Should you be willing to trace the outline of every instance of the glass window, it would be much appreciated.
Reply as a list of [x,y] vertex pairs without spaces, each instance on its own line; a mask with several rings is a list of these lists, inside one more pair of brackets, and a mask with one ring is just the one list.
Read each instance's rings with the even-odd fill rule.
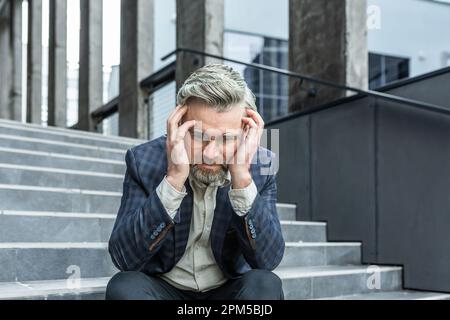
[[395,81],[409,77],[409,59],[372,53],[369,53],[369,89],[373,90],[390,83]]
[[[288,69],[288,41],[264,36],[234,31],[226,31],[224,48],[225,56],[248,63],[253,63],[276,67],[283,69]],[[231,64],[234,68],[242,73],[249,87],[256,96],[256,103],[260,112],[265,122],[288,113],[288,77],[271,72],[264,71],[238,64]]]

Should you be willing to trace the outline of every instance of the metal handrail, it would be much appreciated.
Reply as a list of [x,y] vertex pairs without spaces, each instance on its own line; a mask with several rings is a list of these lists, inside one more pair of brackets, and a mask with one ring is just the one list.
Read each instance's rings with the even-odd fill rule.
[[[307,76],[287,70],[278,68],[255,63],[248,63],[241,61],[192,49],[184,48],[178,48],[161,58],[163,61],[180,51],[206,56],[247,66],[253,68],[296,78],[331,87],[356,93],[362,96],[368,96],[394,102],[401,103],[422,109],[440,113],[450,115],[450,109],[445,107],[420,101],[414,100],[376,91],[368,90],[364,90],[348,86],[342,85],[312,77]],[[141,88],[149,94],[158,89],[169,81],[175,80],[175,67],[176,61],[174,61],[156,72],[140,82]],[[91,113],[92,118],[98,123],[118,111],[118,96],[106,104]],[[305,110],[295,113],[307,114],[331,107],[329,103],[321,107]]]
[[385,93],[376,91],[360,89],[344,85],[337,84],[329,81],[307,76],[287,70],[278,68],[255,63],[248,63],[218,55],[208,53],[188,48],[177,48],[160,59],[164,61],[178,52],[186,52],[200,55],[247,66],[252,68],[275,73],[307,81],[342,90],[353,92],[364,96],[368,96],[385,100],[404,104],[419,108],[443,114],[450,115],[450,109],[445,107],[421,101],[414,100]]

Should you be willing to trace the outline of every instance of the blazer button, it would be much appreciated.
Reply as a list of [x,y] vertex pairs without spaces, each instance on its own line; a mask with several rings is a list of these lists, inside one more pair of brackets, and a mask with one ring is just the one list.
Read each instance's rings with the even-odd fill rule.
[[160,225],[161,229],[165,227],[166,225],[163,221]]
[[150,237],[151,240],[154,240],[155,238],[156,237],[152,234]]
[[252,239],[254,239],[256,238],[256,234],[252,234],[251,238],[252,236]]
[[159,232],[158,231],[154,231],[153,234],[153,236],[156,236],[154,237],[158,236]]

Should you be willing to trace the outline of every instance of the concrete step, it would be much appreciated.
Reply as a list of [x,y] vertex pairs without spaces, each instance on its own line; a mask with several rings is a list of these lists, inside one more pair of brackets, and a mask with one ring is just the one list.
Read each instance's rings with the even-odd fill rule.
[[126,137],[106,136],[100,133],[83,131],[72,129],[62,128],[49,126],[45,127],[41,125],[30,123],[25,123],[17,121],[2,119],[0,119],[0,125],[3,127],[13,127],[25,130],[32,130],[38,132],[46,133],[53,136],[51,140],[56,140],[54,136],[59,135],[74,137],[84,139],[88,141],[93,140],[97,140],[101,141],[112,142],[120,145],[129,146],[147,142],[147,140],[138,139],[130,138]]
[[279,267],[293,267],[312,266],[335,265],[342,265],[361,264],[361,243],[329,242],[313,242],[309,243],[305,242],[301,243],[295,242],[286,242],[285,253]]
[[[108,241],[115,221],[116,213],[106,214],[55,212],[0,210],[0,242],[104,242]],[[303,222],[281,221],[284,239],[290,243],[294,238],[296,242],[325,242],[324,229],[324,225],[320,224],[312,224],[309,222]]]
[[13,148],[33,150],[35,151],[52,152],[68,154],[79,156],[92,157],[115,160],[124,161],[126,150],[115,148],[110,148],[88,145],[82,144],[78,144],[60,141],[46,140],[28,137],[0,134],[0,147],[7,148]]
[[[370,266],[355,265],[357,266],[325,266],[277,268],[274,272],[281,278],[286,299],[314,299],[347,295],[352,294],[358,294],[382,291],[396,291],[401,290],[402,276],[402,271],[401,267],[396,267]],[[380,284],[379,289],[371,289],[373,283]],[[374,283],[371,281],[377,279]]]
[[85,157],[53,152],[37,151],[15,148],[6,148],[0,147],[0,162],[8,164],[23,165],[48,167],[64,169],[77,170],[112,173],[117,174],[125,174],[126,168],[124,160],[113,160],[94,157]]
[[0,120],[0,134],[17,135],[17,136],[30,137],[46,140],[60,141],[81,144],[97,146],[111,148],[128,149],[135,145],[140,144],[145,142],[145,140],[117,138],[104,136],[99,134],[90,134],[86,135],[82,132],[75,130],[54,130],[54,128],[48,128],[25,125],[17,122],[7,123]]
[[280,220],[288,220],[295,221],[296,219],[296,204],[278,203],[277,205],[277,212]]
[[348,295],[329,298],[326,298],[326,300],[450,300],[450,294],[445,293],[433,292],[422,291],[406,290],[402,290],[398,291],[392,291],[380,292],[361,294]]
[[[324,266],[320,267],[306,267],[278,268],[274,271],[282,280],[285,298],[289,300],[310,299],[330,299],[345,296],[350,299],[367,295],[383,295],[394,296],[396,292],[401,292],[401,275],[402,271],[400,267],[379,267],[378,273],[381,285],[380,289],[371,289],[367,284],[367,279],[374,276],[373,272],[368,272],[367,266]],[[82,278],[76,288],[73,280],[68,282],[66,277],[65,279],[41,281],[25,281],[0,283],[0,299],[103,299],[109,277],[87,278]],[[434,298],[439,298],[443,295],[434,295]],[[432,294],[426,298],[432,299]]]
[[[81,278],[112,276],[117,270],[113,265],[107,249],[107,242],[2,242],[0,246],[0,264],[2,268],[0,275],[0,282],[49,280],[54,279],[67,279],[67,271],[70,266],[76,266],[80,268]],[[287,267],[314,266],[336,264],[345,265],[355,263],[359,254],[359,250],[351,250],[343,246],[335,246],[326,249],[326,244],[313,246],[300,246],[287,243],[285,255],[279,267]]]
[[[54,280],[38,281],[18,282],[0,283],[0,300],[15,300],[19,299],[26,300],[103,300],[105,296],[105,292],[109,277],[95,278],[80,279],[78,284],[64,280]],[[431,292],[425,292],[406,290],[401,290],[397,291],[384,291],[372,293],[323,298],[319,298],[316,300],[412,300],[446,300],[450,299],[450,294],[446,294]],[[292,297],[289,299],[302,299]]]
[[0,184],[7,184],[43,186],[61,188],[77,188],[95,190],[102,189],[106,191],[112,191],[121,192],[124,176],[120,174],[115,174],[100,172],[72,170],[70,169],[57,169],[49,167],[44,167],[20,165],[8,164],[0,163]]
[[30,281],[20,282],[10,282],[0,283],[0,300],[70,300],[103,300],[105,297],[105,290],[110,277],[103,278],[95,278],[79,279],[79,282],[75,281],[59,280]]
[[29,185],[5,184],[0,184],[0,201],[2,210],[31,211],[35,211],[39,208],[39,211],[89,213],[117,213],[119,208],[122,195],[121,192],[82,189],[74,188],[44,187]]
[[2,210],[9,210],[32,211],[38,210],[42,211],[65,212],[107,213],[117,213],[120,206],[120,202],[122,194],[118,192],[77,189],[57,188],[21,185],[0,184],[0,204]]
[[2,267],[2,272],[0,272],[0,282],[49,280],[58,279],[66,279],[77,270],[76,275],[82,278],[100,277],[111,276],[118,271],[114,266],[107,249],[107,244],[102,242],[90,242],[36,243],[21,243],[0,243],[0,264]]
[[70,213],[64,212],[48,212],[16,211],[0,210],[0,242],[108,242],[111,233],[113,228],[116,216],[115,214]]
[[298,221],[292,221],[280,220],[284,239],[287,242],[300,242],[298,241],[307,242],[326,242],[326,223],[322,222]]

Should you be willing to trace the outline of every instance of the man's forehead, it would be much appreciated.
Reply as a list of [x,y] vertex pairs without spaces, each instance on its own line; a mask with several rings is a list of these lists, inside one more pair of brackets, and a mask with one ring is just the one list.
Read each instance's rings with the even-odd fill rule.
[[242,129],[243,128],[211,128],[213,127],[208,128],[202,127],[204,126],[200,125],[197,122],[195,126],[190,128],[189,130],[193,133],[200,133],[210,135],[227,135],[231,134],[236,135],[240,133]]
[[236,108],[232,110],[224,112],[217,112],[212,109],[203,109],[203,112],[197,110],[197,112],[188,109],[188,113],[185,119],[186,121],[191,120],[196,120],[195,129],[196,132],[200,131],[204,133],[218,135],[223,135],[229,133],[239,133],[243,126],[242,118],[245,116],[244,113],[245,109]]

